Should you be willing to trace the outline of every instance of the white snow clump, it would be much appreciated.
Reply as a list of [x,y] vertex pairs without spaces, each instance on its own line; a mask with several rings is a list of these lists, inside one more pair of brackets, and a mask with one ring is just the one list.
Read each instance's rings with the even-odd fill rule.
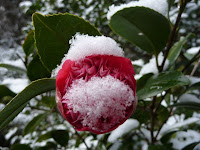
[[125,121],[124,124],[120,125],[118,128],[111,132],[110,136],[108,138],[108,142],[114,143],[119,138],[123,135],[138,127],[139,126],[139,122],[137,120],[133,119],[129,119]]
[[154,10],[163,15],[166,16],[166,15],[168,11],[168,5],[167,0],[142,0],[138,1],[132,1],[126,4],[122,4],[118,6],[112,5],[109,7],[109,10],[107,14],[107,19],[110,20],[110,19],[116,12],[121,10],[125,8],[140,6],[147,7]]
[[72,60],[70,61],[75,61],[84,59],[86,56],[90,56],[95,54],[98,55],[111,55],[124,57],[124,53],[122,49],[116,41],[111,38],[103,36],[96,36],[82,35],[79,33],[77,33],[69,42],[69,44],[71,44],[70,48],[67,54],[65,54],[65,55],[61,62],[61,66],[60,64],[56,69],[54,69],[52,73],[52,77],[55,77],[65,61],[68,59]]
[[105,120],[112,116],[112,123],[109,123],[103,127],[105,127],[105,129],[109,129],[112,125],[122,121],[122,119],[126,117],[125,112],[126,108],[132,105],[134,100],[135,99],[133,90],[127,85],[119,80],[109,75],[101,78],[97,77],[93,77],[88,81],[83,80],[85,79],[78,79],[74,81],[69,89],[67,89],[66,93],[63,97],[64,100],[61,102],[67,104],[69,109],[72,109],[74,113],[80,112],[80,119],[82,120],[82,124],[83,126],[87,126],[93,129],[95,129],[97,124],[99,120],[102,116]]

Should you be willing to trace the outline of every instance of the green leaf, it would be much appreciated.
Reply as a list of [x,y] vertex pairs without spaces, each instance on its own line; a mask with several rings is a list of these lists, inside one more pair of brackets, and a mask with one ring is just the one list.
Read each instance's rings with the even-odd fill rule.
[[171,105],[171,107],[177,107],[184,108],[188,108],[198,110],[200,110],[200,101],[199,103],[197,102],[193,102],[187,101],[189,102],[182,102],[175,104]]
[[172,144],[167,144],[163,145],[149,145],[148,150],[175,150],[172,148]]
[[[193,150],[194,149],[196,145],[200,143],[200,140],[199,142],[195,142],[188,145],[183,148],[182,150]],[[198,148],[196,149],[198,150]]]
[[9,149],[12,150],[32,150],[28,145],[24,144],[14,144],[16,145],[11,145],[13,146]]
[[27,75],[31,81],[32,81],[43,78],[48,77],[52,76],[51,75],[51,73],[45,68],[40,60],[38,55],[37,54],[29,64],[27,68]]
[[170,65],[171,65],[175,62],[178,57],[179,56],[184,44],[186,43],[188,38],[192,36],[194,34],[190,34],[186,36],[187,37],[182,38],[177,42],[176,42],[170,50],[170,51],[167,58],[169,61]]
[[14,71],[20,73],[26,73],[26,70],[20,67],[8,64],[1,63],[0,66],[1,67],[6,68],[6,69]]
[[27,133],[32,133],[41,122],[46,116],[47,115],[45,112],[44,114],[40,114],[34,118],[32,118],[34,119],[30,121],[26,126],[24,130],[24,135],[29,134]]
[[197,89],[200,90],[200,82],[196,82],[198,83],[192,84],[189,88],[189,90],[193,90]]
[[146,83],[146,82],[149,78],[153,76],[153,73],[149,73],[144,75],[137,81],[137,89],[138,91],[144,87]]
[[167,144],[171,138],[174,134],[175,133],[178,131],[171,131],[169,132],[165,134],[164,134],[160,140],[163,144]]
[[170,88],[180,85],[189,85],[190,83],[190,82],[181,72],[175,71],[171,71],[167,72],[161,73],[159,75],[155,75],[149,78],[146,82],[146,83],[143,88],[138,90],[137,93],[138,99],[144,99],[150,97],[155,96],[160,93],[164,91],[169,89]]
[[13,92],[8,88],[4,85],[0,85],[0,99],[1,99],[5,96],[9,96],[13,97],[17,94]]
[[46,92],[50,91],[55,89],[55,79],[50,79],[47,78],[43,79],[37,80],[28,85],[26,88],[12,99],[0,113],[0,130],[4,127],[9,124],[9,122],[13,120],[23,109],[26,106],[30,99],[34,98],[34,97],[43,93]]
[[33,16],[33,22],[35,29],[35,34],[36,46],[41,59],[44,64],[49,70],[50,71],[55,68],[59,65],[61,61],[64,56],[68,51],[70,45],[69,44],[69,40],[78,32],[82,34],[95,35],[100,35],[99,31],[92,25],[90,23],[79,17],[71,14],[66,13],[64,14],[57,14],[46,16],[44,16],[38,13],[34,13]]
[[55,141],[62,146],[66,146],[68,144],[69,136],[67,131],[65,130],[56,130],[52,131],[52,136]]
[[158,54],[165,46],[168,40],[168,39],[170,32],[170,26],[168,20],[164,16],[157,12],[151,9],[143,7],[129,7],[131,8],[126,8],[116,13],[111,17],[110,24],[111,29],[117,34],[128,40],[130,42],[134,44],[143,50],[149,53]]
[[42,104],[43,104],[48,107],[51,108],[55,107],[56,105],[56,103],[55,96],[50,96],[52,97],[48,96],[46,96],[42,97],[42,101],[41,99]]
[[34,52],[35,48],[34,31],[32,29],[28,34],[24,41],[23,45],[23,49],[27,57],[28,56],[33,52]]
[[41,142],[48,139],[52,138],[51,133],[51,132],[52,131],[48,132],[40,136],[37,140],[37,142]]

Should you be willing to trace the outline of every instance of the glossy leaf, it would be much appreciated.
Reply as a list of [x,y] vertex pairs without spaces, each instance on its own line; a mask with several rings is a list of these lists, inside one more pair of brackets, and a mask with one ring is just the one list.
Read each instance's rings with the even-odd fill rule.
[[20,113],[30,100],[36,96],[48,91],[54,90],[55,88],[55,79],[50,79],[47,78],[43,79],[37,80],[28,85],[26,88],[12,99],[0,113],[0,130],[7,125],[11,121]]
[[0,99],[4,97],[5,96],[9,96],[13,97],[17,94],[13,92],[8,88],[4,85],[0,85]]
[[45,112],[44,114],[40,114],[37,116],[33,118],[34,119],[30,121],[26,126],[24,130],[24,135],[25,135],[34,131],[36,128],[46,116],[47,115]]
[[175,107],[173,106],[182,108],[185,107],[183,108],[188,108],[198,110],[200,110],[200,101],[199,103],[197,102],[193,102],[188,100],[188,102],[181,102],[170,106],[172,106]]
[[194,34],[190,34],[186,36],[187,37],[182,38],[177,42],[176,42],[170,50],[170,51],[167,58],[169,61],[170,65],[172,65],[176,60],[180,54],[181,51],[184,45],[187,41],[187,39],[193,35]]
[[26,70],[23,68],[16,66],[8,64],[1,63],[0,66],[1,67],[6,68],[6,69],[14,71],[20,73],[26,73]]
[[67,131],[65,130],[56,130],[52,131],[52,136],[55,141],[62,146],[66,146],[68,144],[69,136]]
[[64,14],[57,14],[46,16],[44,16],[38,13],[34,13],[33,16],[33,23],[35,28],[35,32],[36,46],[41,59],[44,64],[49,70],[50,71],[55,68],[56,68],[58,64],[60,64],[61,60],[67,52],[69,48],[69,40],[78,32],[82,34],[95,35],[100,35],[99,31],[92,25],[90,23],[79,17],[71,14],[66,13]]
[[46,107],[52,108],[56,106],[56,103],[55,96],[46,96],[42,97],[42,101],[41,99],[42,104],[44,104],[44,106],[48,106]]
[[146,83],[146,82],[149,78],[153,76],[153,73],[149,73],[144,75],[137,81],[137,91],[138,91],[144,87]]
[[14,144],[16,145],[11,145],[13,146],[9,149],[12,150],[32,150],[28,145],[24,144]]
[[[196,150],[194,149],[196,145],[200,143],[200,140],[199,142],[195,142],[188,145],[183,148],[182,150]],[[198,150],[198,149],[199,148],[195,149]]]
[[32,29],[28,34],[24,41],[23,45],[23,49],[27,57],[28,56],[35,50],[35,43],[34,36],[34,32]]
[[40,136],[39,137],[37,140],[37,142],[41,142],[48,139],[52,138],[51,134],[51,130],[50,132],[48,132]]
[[151,9],[143,7],[129,7],[131,8],[126,8],[116,13],[111,17],[110,24],[111,29],[117,34],[128,40],[130,42],[134,44],[143,50],[149,53],[158,54],[165,46],[168,40],[168,39],[170,32],[170,26],[168,20],[164,16],[157,12]]
[[42,60],[40,60],[38,55],[37,54],[29,64],[27,68],[27,74],[30,80],[32,81],[43,78],[48,77],[52,76],[51,75],[51,74],[43,65],[41,61]]
[[164,145],[150,145],[148,148],[148,150],[175,150],[172,148],[172,144],[166,144]]
[[164,91],[169,89],[170,88],[180,85],[186,85],[190,84],[190,82],[181,72],[175,71],[170,71],[168,72],[160,73],[159,75],[155,75],[149,78],[146,82],[143,88],[138,90],[137,93],[138,99],[143,99],[154,96]]
[[167,144],[171,138],[174,134],[175,133],[178,131],[171,131],[169,132],[165,134],[164,134],[160,140],[163,144]]

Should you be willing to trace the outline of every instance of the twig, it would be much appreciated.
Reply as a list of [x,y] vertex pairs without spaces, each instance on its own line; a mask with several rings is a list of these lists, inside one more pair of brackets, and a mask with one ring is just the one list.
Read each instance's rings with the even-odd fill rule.
[[193,76],[199,65],[200,61],[200,59],[195,65],[190,75],[191,76]]
[[154,109],[156,100],[156,96],[154,96],[152,102],[151,107],[150,105],[151,115],[151,125],[150,129],[151,137],[151,143],[153,144],[155,142],[154,133],[154,128],[155,122],[154,124],[155,116]]
[[175,24],[171,33],[167,46],[165,55],[163,61],[161,65],[161,67],[159,67],[159,72],[161,72],[163,70],[164,66],[165,63],[170,50],[173,44],[175,37],[177,29],[181,19],[181,16],[187,3],[180,5],[181,6],[179,10],[179,11]]
[[200,57],[200,49],[197,54],[195,54],[191,60],[186,64],[182,71],[183,73],[186,72],[186,71],[193,62]]
[[91,150],[88,146],[85,141],[79,133],[75,130],[75,134],[80,138],[85,145],[87,149],[87,150]]

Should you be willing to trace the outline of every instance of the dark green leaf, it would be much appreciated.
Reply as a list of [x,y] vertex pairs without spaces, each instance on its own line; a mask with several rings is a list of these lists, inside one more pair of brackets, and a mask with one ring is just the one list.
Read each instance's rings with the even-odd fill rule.
[[66,146],[68,144],[69,136],[67,131],[65,130],[56,130],[52,131],[52,136],[55,141],[62,146]]
[[174,134],[175,133],[178,131],[172,131],[170,132],[169,132],[163,135],[161,139],[160,140],[163,144],[167,144],[171,138]]
[[175,62],[178,57],[179,56],[184,44],[186,43],[188,38],[192,36],[194,34],[190,34],[186,36],[187,37],[182,38],[177,42],[176,42],[170,50],[170,51],[167,58],[169,61],[170,65],[171,65]]
[[51,74],[43,65],[41,61],[42,60],[40,60],[38,55],[37,54],[29,64],[27,68],[27,74],[30,80],[32,81],[43,78],[48,77],[52,76],[51,75]]
[[95,35],[100,35],[99,31],[92,25],[88,22],[81,18],[77,16],[66,13],[64,14],[58,14],[46,16],[44,16],[38,13],[34,13],[33,16],[33,22],[35,29],[35,34],[36,46],[41,59],[44,64],[50,71],[55,68],[56,68],[58,64],[60,64],[61,60],[67,52],[69,48],[69,40],[78,32],[82,34]]
[[20,67],[8,64],[4,64],[2,63],[1,62],[0,67],[6,68],[6,69],[14,71],[20,73],[26,73],[26,70]]
[[48,132],[40,136],[37,140],[37,142],[41,142],[48,139],[52,138],[51,133],[51,132],[52,131]]
[[[134,119],[138,120],[140,123],[140,124],[144,123],[148,123],[146,122],[150,121],[151,115],[150,117],[150,113],[145,110],[142,109],[143,108],[147,108],[149,104],[148,102],[142,101],[138,101],[138,107],[132,115]],[[139,109],[140,107],[141,109]]]
[[139,91],[141,89],[145,86],[146,82],[149,78],[153,76],[153,73],[148,73],[150,74],[146,74],[141,77],[137,82],[137,90]]
[[183,108],[181,107],[188,108],[198,110],[200,110],[200,101],[199,103],[197,102],[187,101],[189,102],[181,102],[170,106],[172,106],[175,107],[173,106],[178,107]]
[[40,114],[34,118],[32,118],[34,119],[30,121],[26,126],[24,130],[24,135],[25,135],[34,131],[36,128],[46,116],[47,115],[45,112],[44,114]]
[[150,145],[148,148],[148,150],[175,150],[172,148],[172,144],[166,144],[164,145]]
[[[200,143],[200,140],[199,142],[195,142],[188,145],[183,148],[182,150],[193,150],[194,149],[196,145]],[[198,149],[197,148],[197,150],[198,150]]]
[[54,90],[55,88],[55,79],[51,79],[45,78],[47,79],[43,79],[37,80],[35,81],[30,84],[25,89],[12,99],[0,113],[0,130],[4,127],[18,115],[23,109],[26,106],[30,99],[34,98],[36,96],[48,91]]
[[28,34],[24,41],[23,45],[23,49],[27,57],[28,56],[35,50],[35,43],[34,36],[34,32],[32,29]]
[[56,104],[55,96],[50,96],[52,97],[48,96],[44,96],[43,98],[42,96],[42,101],[41,102],[46,106],[50,108],[52,108],[57,105]]
[[13,146],[9,149],[12,150],[32,150],[28,145],[24,144],[14,144],[16,145],[11,145]]
[[192,84],[189,88],[189,90],[196,90],[194,89],[200,90],[200,82],[196,82],[198,83]]
[[57,150],[58,148],[57,149],[57,144],[53,142],[47,142],[46,146],[37,148],[36,150]]
[[8,88],[4,85],[0,85],[0,99],[4,97],[4,96],[8,96],[15,97],[13,96],[17,95]]
[[155,75],[149,78],[146,82],[145,86],[141,89],[140,88],[137,92],[138,99],[143,99],[154,96],[164,91],[169,89],[170,88],[180,85],[186,85],[190,84],[190,82],[181,72],[175,71],[171,71],[167,72],[161,73],[159,75]]
[[129,7],[131,8],[126,8],[116,13],[111,17],[110,24],[111,29],[117,34],[123,37],[143,50],[149,53],[159,54],[159,53],[165,46],[168,40],[168,39],[170,32],[170,28],[168,20],[164,16],[157,12],[151,9],[143,7]]

